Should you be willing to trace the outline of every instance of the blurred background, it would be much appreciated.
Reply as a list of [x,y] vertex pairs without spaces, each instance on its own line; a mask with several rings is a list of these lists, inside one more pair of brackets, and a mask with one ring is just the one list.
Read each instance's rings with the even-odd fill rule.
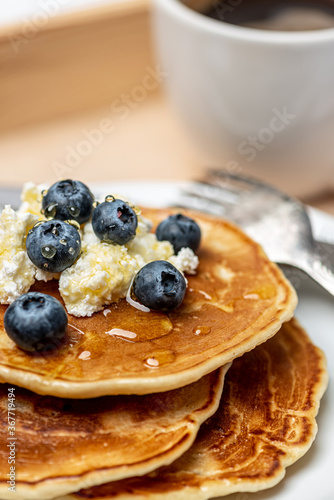
[[[191,137],[165,95],[163,88],[169,76],[156,60],[152,40],[150,0],[17,0],[0,4],[0,186],[15,186],[29,180],[40,183],[52,183],[61,178],[76,178],[85,182],[123,180],[187,180],[201,177],[206,166],[218,165],[208,149],[203,151]],[[317,206],[334,212],[333,194],[329,192],[311,199]]]
[[0,185],[20,184],[28,180],[51,183],[60,178],[73,177],[87,182],[120,179],[185,179],[199,175],[206,159],[196,152],[174,113],[166,102],[161,90],[165,76],[155,61],[151,39],[149,2],[145,0],[18,0],[0,4]]
[[[55,2],[42,1],[38,0],[15,0],[15,2],[10,2],[4,3],[1,7],[1,24],[12,23],[23,23],[28,19],[33,20],[37,12],[41,10],[47,12],[48,8],[51,14],[52,5],[56,6]],[[127,1],[125,0],[60,0],[57,4],[57,13],[59,14],[69,12],[73,12],[89,7],[106,4],[104,5],[110,4],[116,1]]]

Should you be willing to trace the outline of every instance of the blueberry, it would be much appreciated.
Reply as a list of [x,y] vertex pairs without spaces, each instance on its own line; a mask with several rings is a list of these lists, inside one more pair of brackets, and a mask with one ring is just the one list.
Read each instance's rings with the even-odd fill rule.
[[52,185],[43,196],[42,205],[43,212],[48,219],[70,220],[74,220],[81,224],[85,223],[90,219],[93,209],[94,196],[86,185],[79,181],[69,180],[62,180]]
[[133,209],[124,201],[111,197],[107,197],[106,200],[111,199],[98,205],[93,212],[92,221],[92,225],[94,232],[99,239],[105,242],[114,244],[123,245],[127,243],[133,239],[135,235],[138,223],[137,216]]
[[27,351],[40,351],[53,349],[59,345],[66,331],[68,321],[66,311],[60,302],[51,296],[37,292],[29,292],[16,299],[7,309],[4,316],[4,327],[9,337],[21,348]]
[[38,223],[29,231],[26,240],[26,247],[29,258],[37,267],[45,271],[53,273],[58,273],[71,266],[75,261],[79,255],[81,250],[81,239],[78,230],[72,225],[63,221],[54,219],[54,220]]
[[157,260],[149,263],[142,267],[135,277],[132,290],[134,294],[141,303],[151,309],[168,311],[176,308],[182,303],[186,289],[186,282],[184,276],[169,262],[161,260]]
[[173,245],[175,254],[176,254],[184,247],[190,247],[195,253],[199,247],[201,238],[201,231],[197,223],[192,219],[179,213],[170,216],[159,224],[156,231],[156,236],[159,241],[167,240]]

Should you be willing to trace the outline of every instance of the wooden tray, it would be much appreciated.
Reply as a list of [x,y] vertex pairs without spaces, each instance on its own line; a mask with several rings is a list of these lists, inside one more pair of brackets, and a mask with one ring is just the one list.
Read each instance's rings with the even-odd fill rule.
[[5,131],[15,127],[50,118],[91,108],[108,102],[137,83],[145,66],[153,63],[149,31],[149,3],[144,0],[133,0],[112,4],[106,7],[63,15],[49,15],[41,8],[32,21],[0,29],[0,100],[1,106],[0,131]]
[[25,37],[22,25],[12,26],[0,31],[0,100],[1,104],[0,127],[0,183],[15,184],[28,180],[39,182],[53,182],[60,177],[76,177],[86,181],[97,181],[115,179],[145,179],[153,176],[157,179],[183,179],[197,176],[208,161],[195,150],[159,88],[163,79],[154,60],[150,32],[150,8],[147,0],[138,0],[51,19],[29,37]]

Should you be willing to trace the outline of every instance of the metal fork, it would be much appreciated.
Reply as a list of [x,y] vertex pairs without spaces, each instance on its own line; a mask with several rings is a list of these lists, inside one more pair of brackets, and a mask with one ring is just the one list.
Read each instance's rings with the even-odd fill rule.
[[212,170],[207,171],[207,176],[203,182],[195,182],[182,194],[178,205],[225,217],[242,227],[245,232],[262,246],[270,259],[279,264],[288,265],[300,269],[306,273],[334,297],[334,246],[315,241],[310,220],[304,205],[298,200],[259,180],[234,174],[221,170]]

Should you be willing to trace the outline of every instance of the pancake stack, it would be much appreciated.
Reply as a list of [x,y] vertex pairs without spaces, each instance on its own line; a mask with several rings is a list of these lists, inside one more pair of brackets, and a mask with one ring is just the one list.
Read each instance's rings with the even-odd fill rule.
[[[313,442],[317,428],[315,419],[320,401],[328,382],[324,356],[292,317],[297,303],[296,293],[277,266],[270,262],[260,247],[233,225],[225,221],[196,213],[184,212],[197,221],[202,230],[202,244],[198,253],[200,264],[196,276],[187,276],[188,286],[184,301],[178,309],[169,313],[139,311],[123,299],[91,317],[79,318],[70,316],[66,340],[57,351],[45,356],[23,352],[9,338],[3,330],[3,316],[7,306],[0,306],[0,466],[0,499],[67,499],[139,500],[187,499],[202,500],[235,492],[256,491],[273,486],[283,478],[286,467],[302,456]],[[16,395],[16,451],[15,492],[8,490],[8,390],[13,387]],[[61,300],[55,281],[34,285],[33,289],[52,295]],[[156,224],[170,215],[171,211],[149,209],[143,213]]]

